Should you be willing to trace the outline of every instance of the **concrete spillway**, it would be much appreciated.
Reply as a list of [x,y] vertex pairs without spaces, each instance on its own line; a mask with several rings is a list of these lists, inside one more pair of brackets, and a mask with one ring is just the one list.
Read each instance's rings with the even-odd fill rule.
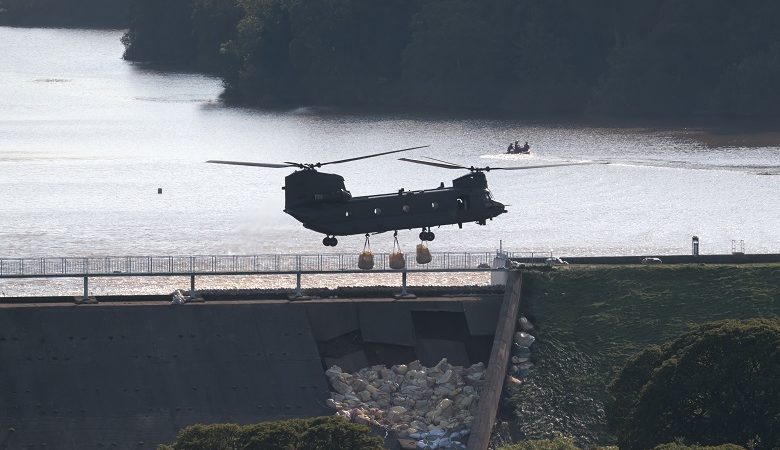
[[296,302],[278,301],[241,301],[169,306],[167,302],[132,302],[74,306],[70,304],[0,304],[0,449],[106,449],[111,448],[154,449],[158,443],[172,442],[179,428],[194,423],[233,422],[248,423],[285,418],[332,414],[324,407],[329,388],[322,369],[337,362],[351,370],[367,364],[405,362],[418,358],[426,364],[446,356],[454,363],[487,362],[502,295],[487,295],[410,300],[356,299]]

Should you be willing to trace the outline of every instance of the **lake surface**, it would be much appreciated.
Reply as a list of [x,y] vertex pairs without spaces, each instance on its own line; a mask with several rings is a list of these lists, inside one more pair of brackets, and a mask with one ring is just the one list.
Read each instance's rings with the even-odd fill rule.
[[[322,252],[321,237],[282,212],[285,170],[204,164],[206,159],[318,162],[425,144],[432,147],[403,154],[408,157],[429,156],[467,165],[522,165],[572,161],[607,161],[613,164],[492,173],[487,176],[495,199],[509,204],[509,212],[482,226],[470,224],[437,228],[432,251],[494,250],[500,244],[512,251],[552,251],[558,255],[654,255],[689,253],[692,234],[700,236],[702,253],[730,253],[733,240],[743,240],[746,253],[780,252],[780,134],[774,131],[731,131],[731,127],[610,126],[482,117],[347,112],[315,107],[276,111],[229,107],[220,103],[221,80],[200,74],[163,72],[122,60],[121,31],[0,28],[0,257],[126,255],[247,254],[277,252]],[[432,187],[456,177],[460,172],[399,162],[394,155],[331,167],[344,177],[353,196]],[[509,141],[530,141],[533,155],[501,155]],[[363,236],[341,237],[336,251],[359,252]],[[413,251],[419,230],[399,232],[403,249]],[[390,251],[392,234],[372,237],[374,251]]]

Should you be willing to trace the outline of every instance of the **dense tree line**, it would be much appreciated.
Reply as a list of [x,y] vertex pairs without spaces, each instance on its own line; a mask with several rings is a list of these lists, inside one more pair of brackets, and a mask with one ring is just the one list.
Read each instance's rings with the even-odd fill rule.
[[612,0],[257,0],[133,0],[132,22],[125,40],[128,59],[187,63],[222,74],[229,99],[256,104],[276,102],[481,108],[538,113],[598,113],[665,116],[700,114],[752,116],[780,115],[780,3],[775,0],[645,0],[637,3]]
[[130,16],[129,12],[130,0],[0,0],[0,25],[29,26],[83,27],[94,28],[124,28],[128,25]]

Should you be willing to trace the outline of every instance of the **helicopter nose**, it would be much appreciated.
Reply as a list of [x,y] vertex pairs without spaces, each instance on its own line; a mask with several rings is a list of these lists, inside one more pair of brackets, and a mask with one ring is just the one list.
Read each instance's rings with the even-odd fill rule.
[[504,204],[501,203],[496,201],[493,201],[492,209],[493,209],[496,215],[503,214],[501,213],[506,213],[507,211]]

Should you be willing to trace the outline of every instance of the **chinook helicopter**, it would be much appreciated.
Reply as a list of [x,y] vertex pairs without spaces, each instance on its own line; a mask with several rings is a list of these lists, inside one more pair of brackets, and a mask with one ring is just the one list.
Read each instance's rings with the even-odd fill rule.
[[342,163],[429,147],[425,145],[327,162],[309,163],[285,162],[281,164],[215,160],[209,160],[208,163],[274,168],[299,168],[285,178],[285,212],[303,224],[305,228],[324,234],[323,246],[336,246],[338,242],[336,236],[363,234],[367,235],[406,229],[421,229],[419,236],[422,241],[432,241],[436,238],[430,227],[455,224],[462,228],[463,223],[473,222],[485,226],[486,221],[506,212],[505,205],[493,199],[484,173],[493,170],[518,170],[586,164],[589,163],[568,163],[513,167],[468,167],[431,158],[427,161],[400,157],[402,161],[450,169],[468,170],[470,172],[453,180],[452,187],[445,187],[443,183],[433,189],[410,191],[400,189],[394,193],[353,197],[346,188],[343,176],[316,171],[322,166]]

